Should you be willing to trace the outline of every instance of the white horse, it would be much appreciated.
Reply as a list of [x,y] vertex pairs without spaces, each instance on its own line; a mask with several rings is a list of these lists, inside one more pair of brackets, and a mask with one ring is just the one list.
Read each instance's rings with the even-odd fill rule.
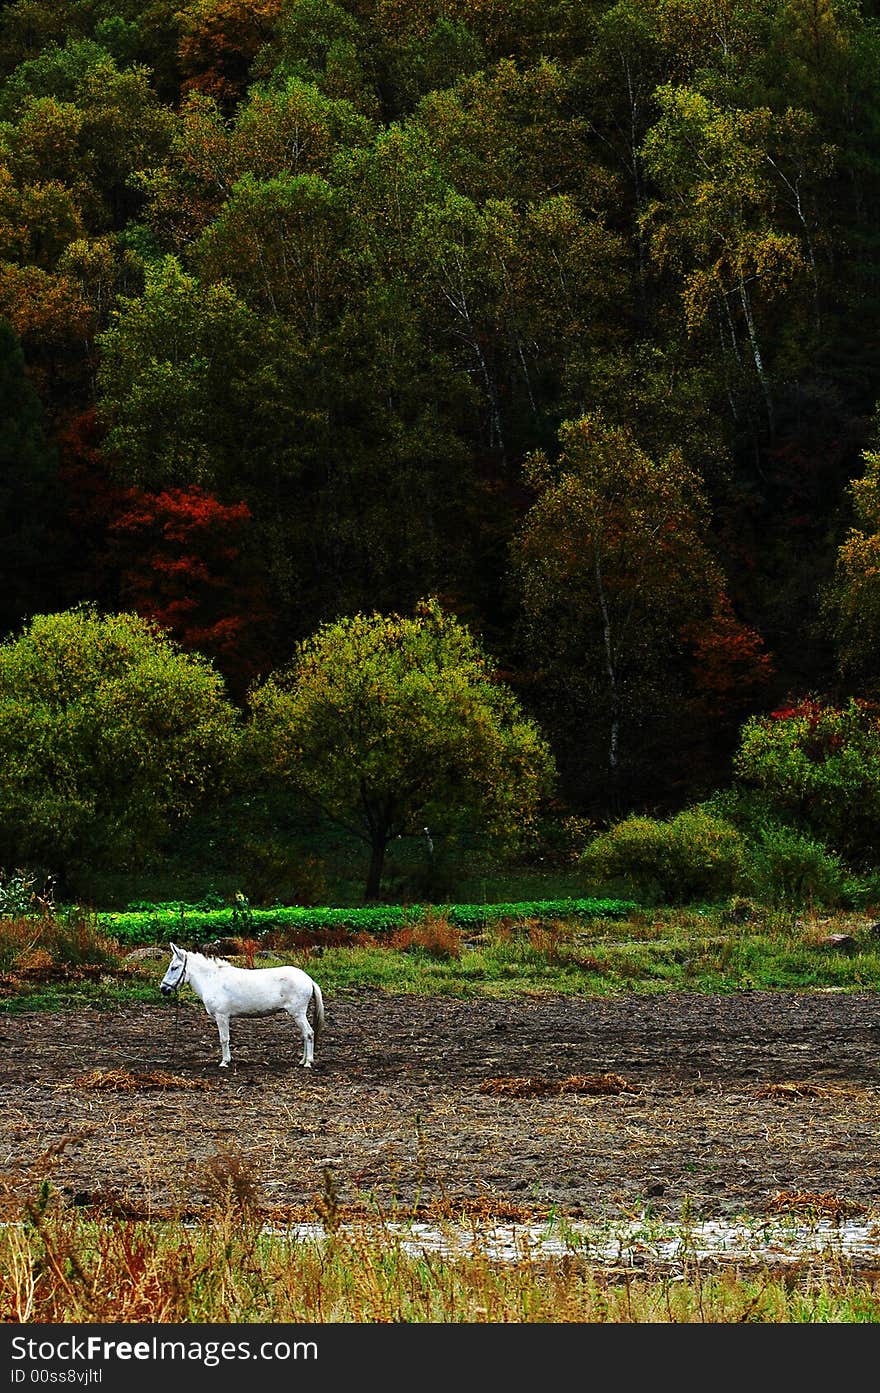
[[[314,1040],[324,1024],[324,1007],[321,989],[307,973],[295,966],[253,969],[238,968],[224,959],[213,959],[196,952],[185,951],[172,943],[172,959],[160,985],[163,995],[169,995],[186,982],[201,999],[208,1014],[217,1024],[221,1046],[220,1068],[227,1068],[230,1062],[229,1026],[230,1018],[238,1015],[264,1016],[285,1012],[295,1020],[302,1037],[301,1066],[312,1067],[314,1052]],[[314,1029],[310,1023],[307,1011],[314,1001]]]

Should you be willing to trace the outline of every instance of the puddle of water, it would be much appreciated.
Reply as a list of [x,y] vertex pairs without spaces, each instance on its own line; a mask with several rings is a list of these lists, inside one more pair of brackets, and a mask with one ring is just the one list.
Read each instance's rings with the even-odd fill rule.
[[[478,1255],[500,1263],[576,1255],[596,1265],[639,1268],[655,1265],[677,1269],[682,1263],[702,1259],[758,1265],[796,1263],[807,1259],[875,1263],[880,1269],[880,1223],[822,1220],[803,1225],[790,1221],[735,1221],[713,1220],[676,1225],[643,1221],[611,1222],[601,1225],[567,1220],[563,1223],[497,1224],[474,1229],[415,1222],[387,1222],[375,1232],[398,1242],[402,1250],[416,1257],[425,1252],[445,1256]],[[297,1242],[320,1241],[326,1233],[320,1224],[301,1223],[271,1231]],[[341,1232],[371,1233],[369,1224],[357,1228],[341,1225]]]

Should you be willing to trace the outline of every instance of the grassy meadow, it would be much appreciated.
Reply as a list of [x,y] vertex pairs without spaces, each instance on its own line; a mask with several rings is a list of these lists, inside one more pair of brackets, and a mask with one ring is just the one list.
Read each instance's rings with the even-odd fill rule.
[[[319,977],[325,994],[366,987],[395,992],[467,997],[551,993],[606,996],[620,993],[680,991],[714,993],[756,990],[874,990],[880,986],[880,931],[870,913],[773,910],[735,899],[729,906],[637,909],[612,917],[518,917],[514,912],[471,929],[460,927],[441,906],[414,912],[397,927],[380,933],[297,927],[222,938],[226,954],[252,966],[295,962]],[[161,958],[141,958],[109,933],[101,916],[77,909],[0,922],[1,1011],[63,1009],[78,1005],[115,1006],[128,1000],[153,1000],[167,963]],[[170,938],[188,947],[185,913],[154,941],[166,945]]]

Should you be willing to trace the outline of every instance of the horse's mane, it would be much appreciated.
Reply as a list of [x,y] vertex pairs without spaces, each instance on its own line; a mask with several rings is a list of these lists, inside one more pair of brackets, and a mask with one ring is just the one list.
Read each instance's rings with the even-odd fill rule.
[[192,949],[190,956],[198,958],[208,966],[220,968],[230,968],[234,965],[224,958],[211,956],[202,953]]

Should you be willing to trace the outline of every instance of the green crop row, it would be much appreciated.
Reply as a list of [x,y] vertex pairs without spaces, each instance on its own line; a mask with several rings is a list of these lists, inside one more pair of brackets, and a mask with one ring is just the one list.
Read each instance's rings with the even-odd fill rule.
[[491,922],[504,919],[521,920],[571,918],[621,917],[637,907],[634,903],[612,899],[588,898],[499,904],[454,904],[446,906],[390,905],[343,908],[293,906],[245,909],[234,907],[204,909],[183,904],[163,904],[133,911],[99,913],[97,917],[100,928],[120,941],[130,944],[149,944],[179,938],[187,942],[205,942],[219,935],[254,935],[293,929],[310,931],[343,930],[355,933],[382,934],[416,922],[429,913],[439,914],[461,929],[476,931]]

